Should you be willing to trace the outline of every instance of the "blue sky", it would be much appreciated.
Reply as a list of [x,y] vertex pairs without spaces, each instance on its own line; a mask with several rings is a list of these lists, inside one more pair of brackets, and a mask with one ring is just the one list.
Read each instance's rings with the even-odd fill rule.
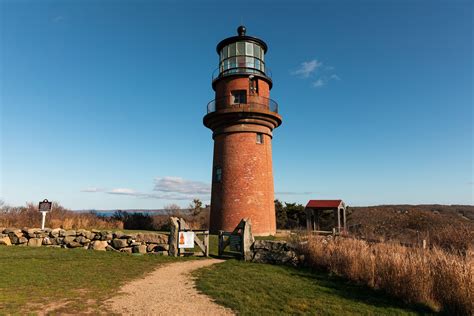
[[209,201],[213,144],[210,131],[201,124],[207,103],[214,98],[210,79],[219,61],[214,47],[223,38],[234,35],[241,22],[247,26],[247,34],[262,38],[269,46],[265,64],[272,69],[274,86],[270,94],[279,104],[284,124],[274,132],[273,157],[276,197],[284,201],[304,203],[309,199],[342,198],[350,205],[413,203],[473,204],[473,135],[472,131],[473,1],[241,1],[233,4],[222,1],[179,2],[175,1],[26,1],[0,0],[1,160],[1,199],[12,206],[49,198],[73,209],[160,208],[173,202],[185,207],[193,196]]

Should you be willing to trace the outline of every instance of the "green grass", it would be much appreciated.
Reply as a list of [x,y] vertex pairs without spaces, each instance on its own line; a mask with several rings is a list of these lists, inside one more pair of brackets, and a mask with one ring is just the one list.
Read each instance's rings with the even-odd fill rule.
[[90,310],[95,311],[100,310],[101,301],[114,295],[121,285],[125,282],[138,277],[156,268],[159,264],[172,261],[172,258],[152,255],[134,255],[110,252],[103,252],[81,249],[67,249],[16,247],[0,247],[0,314],[22,314],[26,312],[39,311],[51,304],[63,307],[54,311],[61,312],[75,313]]
[[339,278],[329,276],[325,273],[287,267],[262,264],[247,263],[234,260],[229,260],[224,263],[201,269],[195,272],[197,278],[197,286],[199,290],[215,299],[217,303],[226,306],[243,315],[274,315],[278,314],[335,315],[411,315],[431,313],[430,309],[420,306],[410,306],[404,305],[376,291],[349,283]]

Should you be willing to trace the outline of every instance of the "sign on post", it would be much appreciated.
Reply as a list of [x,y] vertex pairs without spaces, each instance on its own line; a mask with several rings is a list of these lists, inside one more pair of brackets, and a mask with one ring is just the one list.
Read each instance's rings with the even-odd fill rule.
[[42,224],[41,229],[44,230],[45,222],[45,217],[47,212],[51,211],[52,206],[52,202],[50,202],[46,199],[45,199],[41,202],[39,202],[39,210],[42,214]]
[[178,248],[182,248],[180,249],[187,248],[194,248],[194,232],[188,232],[180,231],[179,233],[178,244]]

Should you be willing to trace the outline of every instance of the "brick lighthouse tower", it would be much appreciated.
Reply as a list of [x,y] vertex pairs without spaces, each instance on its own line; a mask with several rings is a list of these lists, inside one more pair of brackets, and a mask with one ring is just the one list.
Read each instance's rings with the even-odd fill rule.
[[219,66],[213,75],[212,86],[215,92],[215,99],[207,105],[207,115],[203,118],[204,125],[213,131],[214,146],[211,202],[210,231],[215,234],[219,230],[232,231],[242,218],[250,218],[252,222],[252,232],[256,235],[273,235],[276,231],[276,223],[274,203],[274,191],[272,167],[272,130],[281,125],[282,119],[278,112],[278,104],[269,98],[272,85],[269,71],[265,64],[265,54],[268,48],[265,42],[258,38],[246,35],[246,28],[242,25],[237,29],[238,35],[224,39],[216,47],[219,58]]

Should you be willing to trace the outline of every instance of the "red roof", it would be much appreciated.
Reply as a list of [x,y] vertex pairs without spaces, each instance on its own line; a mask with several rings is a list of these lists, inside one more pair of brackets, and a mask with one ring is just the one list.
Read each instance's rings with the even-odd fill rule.
[[342,202],[342,200],[311,200],[307,203],[306,208],[338,208]]

